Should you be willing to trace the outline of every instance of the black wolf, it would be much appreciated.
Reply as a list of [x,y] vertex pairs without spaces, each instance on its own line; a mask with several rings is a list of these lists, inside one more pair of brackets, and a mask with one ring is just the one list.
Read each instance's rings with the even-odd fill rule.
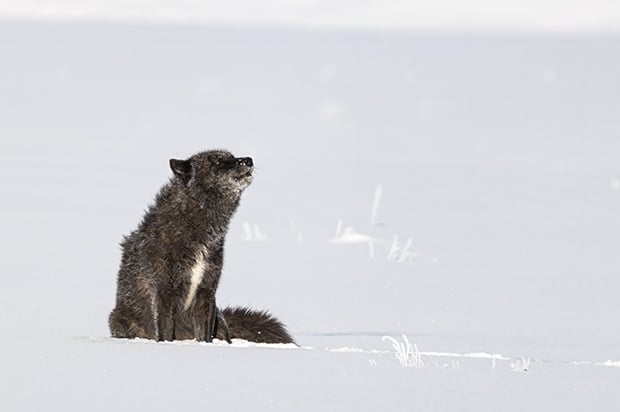
[[237,337],[259,341],[288,343],[293,341],[281,323],[267,313],[237,308],[218,311],[215,297],[223,265],[224,242],[229,222],[239,204],[241,193],[252,183],[253,161],[250,157],[238,158],[224,150],[214,150],[199,153],[186,160],[171,159],[169,163],[174,175],[156,197],[154,205],[150,206],[139,226],[121,243],[122,256],[117,283],[116,305],[109,317],[109,327],[113,337],[126,338],[138,337],[158,340],[191,339],[210,342],[215,336],[228,340]]

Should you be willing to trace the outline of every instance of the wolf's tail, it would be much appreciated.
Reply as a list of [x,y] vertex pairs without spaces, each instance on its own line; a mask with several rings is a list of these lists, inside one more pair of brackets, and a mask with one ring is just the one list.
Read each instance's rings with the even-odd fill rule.
[[266,311],[259,311],[244,307],[228,307],[219,310],[219,315],[223,318],[225,322],[220,321],[217,329],[216,338],[224,340],[228,340],[226,334],[226,324],[230,338],[237,338],[259,343],[295,343],[283,323]]

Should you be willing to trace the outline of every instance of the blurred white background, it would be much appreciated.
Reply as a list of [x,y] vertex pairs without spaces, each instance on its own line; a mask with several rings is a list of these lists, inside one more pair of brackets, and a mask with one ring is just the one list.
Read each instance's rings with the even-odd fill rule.
[[80,19],[146,22],[200,23],[245,26],[376,29],[455,30],[480,30],[496,32],[556,32],[595,33],[616,32],[620,31],[620,2],[613,0],[453,0],[441,1],[395,0],[270,0],[263,1],[243,0],[101,0],[97,1],[87,0],[2,0],[0,4],[0,16],[8,18]]

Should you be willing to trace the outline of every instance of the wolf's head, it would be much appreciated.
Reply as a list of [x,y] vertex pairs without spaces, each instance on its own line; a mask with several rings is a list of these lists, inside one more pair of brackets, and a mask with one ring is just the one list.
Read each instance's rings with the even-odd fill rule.
[[185,160],[169,159],[170,166],[176,178],[189,188],[191,192],[198,195],[210,193],[216,191],[228,196],[238,197],[243,190],[252,183],[253,161],[251,157],[236,157],[224,150],[212,150],[199,153]]

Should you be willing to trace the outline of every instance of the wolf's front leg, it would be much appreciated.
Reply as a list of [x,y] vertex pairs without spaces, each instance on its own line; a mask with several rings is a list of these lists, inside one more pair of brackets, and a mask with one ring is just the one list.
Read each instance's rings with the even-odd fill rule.
[[170,341],[174,340],[174,307],[169,299],[160,299],[158,312],[157,323],[158,334],[157,339],[159,341]]
[[207,313],[206,325],[206,329],[208,337],[208,341],[211,342],[216,335],[217,331],[217,318],[218,314],[217,313],[217,309],[215,300],[215,296],[213,296],[212,303],[209,309],[210,309]]
[[232,343],[231,338],[230,331],[227,323],[224,317],[218,308],[216,306],[216,317],[215,328],[213,333],[213,337],[221,340],[225,340],[228,344]]
[[193,310],[194,338],[198,341],[212,342],[215,325],[215,318],[216,314],[215,309],[215,295],[214,291],[204,288],[197,292]]

